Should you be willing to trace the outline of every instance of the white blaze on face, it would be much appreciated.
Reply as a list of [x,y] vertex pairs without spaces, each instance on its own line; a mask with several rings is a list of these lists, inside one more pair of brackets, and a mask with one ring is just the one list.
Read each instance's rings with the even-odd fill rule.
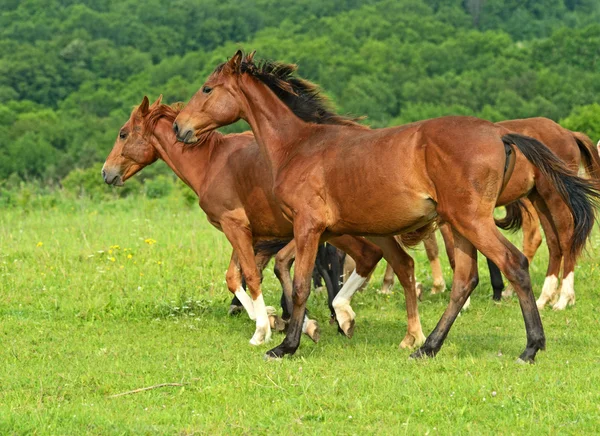
[[367,278],[366,277],[362,277],[354,270],[351,275],[335,298],[332,304],[335,310],[339,325],[343,327],[345,323],[353,320],[356,315],[349,304],[355,292],[363,285]]
[[241,303],[248,315],[251,320],[255,320],[256,319],[253,302],[244,289],[241,287],[236,290],[235,295]]
[[270,340],[271,336],[270,324],[267,311],[262,294],[261,294],[253,301],[254,311],[256,318],[256,330],[254,335],[250,342],[251,344],[255,345],[259,345]]
[[539,309],[542,309],[553,297],[557,289],[558,285],[558,279],[556,275],[551,275],[546,277],[544,283],[541,294],[536,303]]

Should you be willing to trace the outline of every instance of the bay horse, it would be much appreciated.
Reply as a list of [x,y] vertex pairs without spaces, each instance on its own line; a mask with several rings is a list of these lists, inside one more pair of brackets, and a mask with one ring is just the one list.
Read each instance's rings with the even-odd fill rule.
[[[564,165],[558,157],[537,140],[511,132],[505,127],[472,117],[444,117],[397,127],[372,130],[332,112],[314,85],[294,75],[295,65],[265,61],[258,63],[238,50],[230,60],[218,66],[176,119],[173,126],[179,140],[190,145],[216,128],[244,119],[249,123],[261,150],[269,163],[274,183],[274,193],[285,216],[292,222],[297,253],[295,266],[292,317],[283,343],[267,352],[267,357],[279,358],[297,351],[310,285],[310,278],[319,241],[340,234],[364,235],[374,240],[386,235],[401,234],[409,241],[418,241],[432,230],[432,225],[440,218],[452,226],[455,243],[455,272],[449,305],[434,330],[413,357],[434,356],[439,350],[461,308],[478,281],[476,256],[478,250],[495,263],[512,284],[519,297],[527,334],[527,345],[519,359],[532,363],[538,350],[545,348],[545,335],[530,284],[527,258],[494,227],[493,210],[507,192],[514,199],[530,194],[535,186],[541,205],[557,193],[572,214],[573,233],[571,249],[576,254],[582,249],[592,229],[594,216],[593,199],[600,194],[593,186]],[[508,182],[518,161],[532,166],[540,175],[527,177],[522,171],[508,190]],[[367,278],[354,272],[339,293],[358,288]],[[309,121],[315,119],[324,120],[337,119],[338,123],[318,124]],[[413,283],[410,299],[415,297]]]
[[[271,333],[268,312],[264,304],[260,286],[260,274],[257,263],[263,268],[268,260],[263,257],[255,259],[254,250],[257,241],[268,239],[293,239],[293,225],[284,218],[274,197],[271,172],[251,133],[224,135],[218,132],[210,132],[193,146],[183,148],[177,144],[171,125],[181,109],[180,105],[169,106],[161,103],[161,98],[151,105],[145,96],[142,103],[132,111],[129,120],[121,127],[114,146],[105,163],[102,172],[106,183],[119,185],[145,167],[161,158],[197,194],[201,207],[212,225],[224,232],[234,250],[226,276],[227,287],[240,300],[251,319],[256,320],[256,330],[250,342],[255,346],[269,340]],[[328,241],[356,259],[358,274],[369,275],[384,254],[377,246],[360,237],[342,235]],[[285,298],[284,318],[292,312],[292,286],[289,270],[295,251],[295,245],[293,240],[277,253],[275,271],[282,284]],[[338,299],[332,303],[341,329],[348,337],[352,336],[355,314],[347,301]],[[399,278],[403,284],[409,282],[415,274],[410,268],[401,269],[397,264],[399,246],[392,236],[381,241],[382,246],[386,247],[386,258],[401,272]],[[425,340],[418,316],[412,315],[403,346],[421,345]],[[302,329],[315,341],[318,337],[317,322],[304,318]],[[251,295],[251,300],[242,287],[242,271]]]
[[[587,135],[564,128],[552,120],[542,117],[503,121],[498,123],[517,133],[533,137],[546,145],[575,172],[582,165],[587,175],[596,184],[600,183],[600,157],[596,151],[593,143]],[[554,228],[553,222],[543,218],[541,223],[545,233],[549,254],[549,263],[542,291],[536,303],[539,309],[543,309],[548,302],[554,301],[553,310],[563,310],[569,305],[575,304],[574,275],[576,260],[568,245],[569,237],[567,228]],[[506,217],[495,222],[502,229],[514,231],[523,227],[523,252],[530,264],[543,239],[539,231],[540,219],[532,202],[526,198],[506,205]],[[435,235],[433,234],[424,240],[424,246],[431,264],[433,280],[433,295],[446,287],[439,264],[439,255]],[[495,265],[488,260],[494,300],[499,300],[502,295],[503,284],[500,272]],[[453,242],[451,229],[442,223],[439,227],[443,237],[450,263],[453,269]],[[382,291],[386,291],[393,283],[393,276],[388,275],[391,269],[387,267]],[[563,267],[561,288],[558,294],[558,279],[562,263]],[[559,223],[568,223],[570,217],[566,216]],[[561,214],[568,214],[568,210],[562,210]]]

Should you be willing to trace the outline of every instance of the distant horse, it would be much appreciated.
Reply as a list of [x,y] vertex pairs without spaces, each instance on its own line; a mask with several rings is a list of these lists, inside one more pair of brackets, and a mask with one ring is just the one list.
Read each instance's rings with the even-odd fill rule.
[[[533,361],[538,350],[545,348],[545,335],[530,284],[527,259],[495,227],[493,216],[494,208],[528,195],[547,210],[555,206],[549,202],[558,197],[562,208],[570,210],[571,238],[570,250],[575,254],[581,251],[592,229],[595,213],[592,200],[600,195],[589,182],[580,178],[545,146],[535,139],[513,133],[505,127],[471,117],[444,117],[393,128],[371,130],[333,113],[326,105],[315,86],[294,76],[295,66],[270,62],[254,63],[252,55],[245,57],[239,50],[229,61],[219,65],[178,116],[173,126],[179,140],[189,144],[218,127],[244,119],[250,124],[258,144],[268,161],[273,175],[275,194],[286,217],[293,222],[297,253],[294,280],[294,308],[284,343],[266,353],[270,358],[295,353],[299,345],[306,303],[310,290],[310,278],[319,241],[338,234],[367,235],[372,241],[391,234],[402,234],[403,240],[415,243],[428,234],[437,220],[442,219],[452,226],[455,244],[455,274],[449,305],[437,326],[413,357],[432,356],[438,352],[461,308],[478,281],[476,254],[478,250],[495,263],[512,284],[519,296],[527,333],[527,345],[520,357],[523,361]],[[366,276],[354,272],[337,296],[346,299],[366,280]],[[408,313],[417,313],[414,280],[404,286]],[[412,258],[404,251],[400,266],[413,268]],[[315,124],[316,120],[336,119],[337,123]],[[510,178],[516,166],[518,177]]]
[[[540,310],[550,301],[555,301],[553,309],[562,310],[575,303],[574,280],[574,271],[577,257],[570,251],[569,211],[564,209],[560,211],[564,216],[558,220],[554,217],[548,217],[548,213],[541,212],[541,221],[549,251],[549,264],[541,294],[537,301],[537,305]],[[582,163],[587,174],[597,186],[600,181],[600,157],[594,148],[594,144],[585,134],[568,130],[548,118],[532,118],[506,121],[497,123],[515,132],[533,137],[545,144],[574,171],[577,171]],[[535,204],[526,199],[506,205],[507,212],[505,219],[495,220],[500,229],[513,230],[523,227],[523,252],[530,262],[542,241],[539,231],[540,217],[536,211]],[[439,264],[437,243],[433,234],[423,242],[431,263],[434,283],[432,293],[436,293],[444,285]],[[500,300],[503,284],[499,270],[490,263],[490,274],[496,300]],[[451,231],[446,225],[440,226],[451,265],[453,265],[453,243]],[[563,265],[563,279],[560,294],[558,294],[558,280],[561,264]],[[392,283],[387,270],[384,282],[384,289]],[[513,178],[520,176],[513,171]],[[543,210],[543,205],[536,205]]]
[[[256,319],[256,329],[250,344],[257,345],[270,339],[271,332],[268,314],[275,311],[265,307],[260,287],[261,274],[257,265],[264,268],[273,250],[264,239],[292,239],[292,224],[284,218],[273,195],[271,172],[251,133],[226,135],[216,132],[208,133],[193,147],[182,148],[177,142],[171,126],[181,107],[161,104],[161,98],[151,105],[145,96],[142,103],[134,109],[128,121],[121,127],[114,146],[105,163],[102,172],[106,183],[119,185],[146,166],[161,158],[198,195],[200,207],[204,210],[211,224],[223,231],[234,249],[226,276],[227,287],[239,299],[252,319]],[[357,269],[368,275],[382,258],[381,249],[362,238],[351,236],[340,236],[329,241],[351,255],[357,262]],[[288,269],[295,254],[295,245],[292,241],[283,248],[277,247],[275,271],[283,286],[285,298],[284,319],[290,316],[292,287]],[[302,328],[315,341],[319,334],[316,321],[305,318]],[[341,323],[344,333],[351,337],[354,326],[354,311],[351,319],[346,319]],[[252,301],[242,287],[242,272],[252,296]],[[424,336],[420,330],[421,336],[415,339],[424,341]],[[254,252],[257,241],[260,249]]]

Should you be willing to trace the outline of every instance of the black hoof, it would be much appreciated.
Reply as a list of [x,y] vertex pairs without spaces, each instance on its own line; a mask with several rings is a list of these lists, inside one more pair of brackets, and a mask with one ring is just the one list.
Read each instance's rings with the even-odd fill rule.
[[267,360],[280,359],[284,357],[285,355],[290,354],[290,355],[294,353],[296,351],[291,351],[287,349],[288,348],[281,345],[279,346],[274,348],[270,350],[265,353],[265,359]]
[[244,312],[244,307],[242,306],[234,305],[230,305],[228,312],[228,315],[231,316],[236,316]]
[[535,362],[535,358],[537,351],[537,350],[526,349],[520,356],[517,360],[517,363],[523,364],[534,364]]
[[436,352],[430,349],[426,349],[425,347],[420,347],[417,351],[413,352],[410,356],[411,359],[423,359],[428,358],[435,357],[436,353]]

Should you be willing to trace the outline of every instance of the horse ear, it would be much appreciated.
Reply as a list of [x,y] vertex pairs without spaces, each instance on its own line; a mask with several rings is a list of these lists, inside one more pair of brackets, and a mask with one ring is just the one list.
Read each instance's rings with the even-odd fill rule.
[[250,64],[253,63],[253,60],[256,53],[256,50],[253,50],[252,52],[247,55],[245,61]]
[[229,67],[233,72],[238,73],[241,71],[241,65],[244,58],[243,51],[238,49],[234,55],[227,63]]
[[144,116],[148,114],[149,110],[149,101],[147,96],[144,96],[142,102],[138,108],[137,113],[138,115],[143,117]]
[[160,94],[156,101],[149,107],[153,108],[157,107],[161,104],[163,96],[164,95]]

